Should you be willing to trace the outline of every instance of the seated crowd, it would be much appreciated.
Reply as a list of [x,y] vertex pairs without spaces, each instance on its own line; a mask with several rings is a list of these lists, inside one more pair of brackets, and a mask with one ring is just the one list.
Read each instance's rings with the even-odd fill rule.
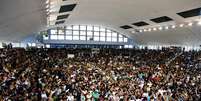
[[[93,52],[91,49],[31,49],[27,50],[23,49],[16,49],[12,48],[10,49],[0,49],[0,101],[201,101],[201,51],[193,51],[185,52],[178,48],[164,48],[161,50],[150,50],[146,49],[142,50],[134,49],[101,49]],[[74,54],[74,57],[69,58],[67,54]]]

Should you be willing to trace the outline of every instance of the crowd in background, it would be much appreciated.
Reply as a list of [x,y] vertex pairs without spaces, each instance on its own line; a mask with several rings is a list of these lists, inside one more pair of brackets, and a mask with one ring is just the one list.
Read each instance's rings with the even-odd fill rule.
[[[0,100],[7,101],[201,101],[201,51],[193,51],[185,52],[178,48],[173,47],[171,48],[164,48],[161,50],[151,50],[145,49],[141,50],[135,49],[102,49],[98,50],[86,49],[14,49],[0,49]],[[69,58],[68,54],[73,54],[73,57]]]

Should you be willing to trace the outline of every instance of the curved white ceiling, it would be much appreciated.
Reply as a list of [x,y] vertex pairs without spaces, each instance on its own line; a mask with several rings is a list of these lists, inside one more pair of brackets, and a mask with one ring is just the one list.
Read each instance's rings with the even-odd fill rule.
[[[78,24],[96,25],[105,26],[118,31],[126,34],[136,40],[140,44],[157,44],[155,43],[162,44],[193,44],[198,43],[201,38],[201,34],[200,27],[196,28],[181,28],[172,30],[142,33],[138,33],[132,34],[130,31],[119,28],[120,26],[125,25],[130,25],[136,22],[143,21],[147,22],[152,25],[146,27],[150,27],[175,23],[182,23],[190,20],[189,19],[185,19],[177,15],[176,13],[196,8],[201,7],[201,0],[68,0],[63,3],[68,4],[77,3],[77,5],[72,12],[68,12],[70,15],[68,19],[66,19],[65,25]],[[12,36],[17,40],[22,38],[31,32],[36,32],[46,24],[45,13],[42,9],[44,8],[44,4],[39,0],[2,0],[0,3],[0,13],[5,16],[0,16],[0,35],[10,40],[8,36]],[[148,19],[156,18],[162,16],[167,16],[173,18],[174,22],[158,24],[152,22]],[[137,27],[133,26],[134,28],[138,29]],[[61,0],[54,0],[57,1],[63,1]]]
[[0,41],[18,42],[22,40],[26,37],[40,30],[46,23],[46,18],[44,10],[44,4],[42,1],[44,0],[1,0],[0,3]]

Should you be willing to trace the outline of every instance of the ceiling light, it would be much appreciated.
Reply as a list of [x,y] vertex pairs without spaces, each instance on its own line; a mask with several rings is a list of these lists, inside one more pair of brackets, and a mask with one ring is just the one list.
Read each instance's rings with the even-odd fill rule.
[[148,30],[149,32],[153,30],[151,29],[150,27]]
[[162,30],[164,28],[160,27],[159,26],[159,30]]
[[168,25],[167,27],[166,25],[165,29],[169,29]]
[[183,27],[184,25],[185,24],[180,24],[179,27]]
[[156,29],[158,28],[153,28],[154,31],[158,30]]
[[143,32],[143,30],[139,30],[139,32]]
[[46,4],[50,3],[49,2],[49,0],[46,0]]
[[49,4],[48,5],[47,3],[46,8],[49,8]]
[[131,33],[135,33],[135,31],[131,31]]
[[188,23],[188,26],[192,26],[194,24],[192,23]]
[[201,19],[198,23],[198,25],[201,25]]
[[144,32],[147,32],[147,29],[144,29]]
[[174,25],[172,25],[173,30],[175,28],[177,27]]

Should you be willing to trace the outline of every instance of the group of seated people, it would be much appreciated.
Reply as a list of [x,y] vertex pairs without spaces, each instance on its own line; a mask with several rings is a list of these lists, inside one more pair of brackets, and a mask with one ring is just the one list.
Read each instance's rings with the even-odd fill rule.
[[[185,52],[179,48],[173,47],[171,48],[163,48],[162,50],[136,49],[102,49],[94,51],[91,49],[23,49],[12,48],[8,49],[5,48],[0,50],[0,101],[201,101],[201,51],[193,51]],[[73,54],[73,57],[69,57],[68,54]]]

